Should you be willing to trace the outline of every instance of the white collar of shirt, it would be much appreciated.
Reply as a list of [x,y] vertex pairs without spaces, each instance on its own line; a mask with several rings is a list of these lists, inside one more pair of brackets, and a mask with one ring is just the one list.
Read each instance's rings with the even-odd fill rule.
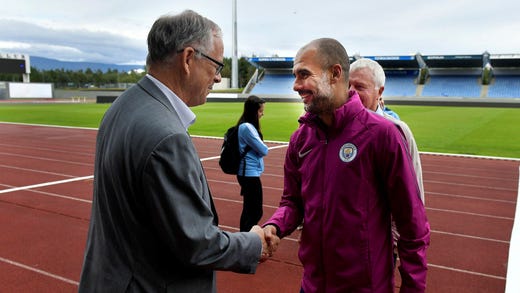
[[187,131],[188,127],[195,123],[196,116],[191,110],[177,95],[161,82],[149,74],[145,74],[161,91],[167,98],[180,117],[181,122]]
[[375,113],[379,115],[384,116],[384,112],[382,108],[381,108],[379,104],[375,112]]

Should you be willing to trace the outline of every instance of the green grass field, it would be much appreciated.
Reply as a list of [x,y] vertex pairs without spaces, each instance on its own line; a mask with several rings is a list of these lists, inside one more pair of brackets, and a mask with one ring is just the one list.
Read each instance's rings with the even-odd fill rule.
[[[520,109],[514,108],[447,107],[439,106],[392,106],[402,119],[407,122],[414,134],[420,151],[520,158]],[[109,105],[105,104],[12,104],[0,104],[0,121],[39,124],[74,126],[97,128],[102,117]],[[191,108],[197,116],[197,121],[190,129],[191,135],[217,136],[221,137],[227,128],[237,121],[242,111],[243,103],[225,103],[209,102],[204,105]],[[265,140],[288,141],[290,134],[298,127],[297,119],[303,111],[302,103],[266,103],[264,117],[260,120]]]

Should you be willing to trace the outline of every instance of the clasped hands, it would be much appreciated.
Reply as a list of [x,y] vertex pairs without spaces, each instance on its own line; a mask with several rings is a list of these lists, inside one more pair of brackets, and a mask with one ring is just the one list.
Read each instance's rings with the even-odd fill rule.
[[262,251],[261,256],[259,262],[265,262],[268,258],[272,256],[277,249],[280,242],[280,238],[276,235],[276,227],[272,225],[268,225],[263,228],[255,224],[249,232],[254,232],[258,234],[262,242]]

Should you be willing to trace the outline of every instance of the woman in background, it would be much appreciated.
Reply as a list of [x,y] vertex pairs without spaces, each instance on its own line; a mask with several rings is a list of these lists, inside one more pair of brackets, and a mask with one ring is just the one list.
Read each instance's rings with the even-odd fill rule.
[[247,98],[244,104],[244,110],[237,124],[239,127],[238,133],[239,149],[241,153],[247,152],[244,157],[240,165],[237,175],[237,179],[241,187],[240,193],[243,197],[243,208],[240,220],[240,231],[250,231],[251,227],[257,224],[263,214],[263,192],[260,177],[264,170],[264,166],[263,157],[268,154],[268,147],[264,143],[259,121],[264,114],[264,108],[265,100],[253,95]]

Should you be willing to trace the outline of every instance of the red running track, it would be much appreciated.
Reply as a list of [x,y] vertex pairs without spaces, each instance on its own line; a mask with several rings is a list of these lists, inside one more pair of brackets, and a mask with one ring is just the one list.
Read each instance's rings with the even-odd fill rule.
[[[34,126],[0,123],[0,253],[0,292],[77,292],[78,284],[91,209],[93,164],[96,130],[88,129]],[[422,153],[421,157],[423,165],[427,212],[432,229],[431,246],[428,252],[429,272],[427,284],[427,292],[504,292],[507,272],[508,253],[516,207],[520,161],[456,156],[447,156]],[[299,292],[302,268],[297,258],[297,232],[283,240],[274,257],[259,266],[256,275],[243,275],[226,272],[217,272],[219,292],[273,292]],[[224,231],[237,231],[241,209],[241,198],[238,194],[239,188],[234,176],[223,174],[218,167],[217,158],[221,141],[217,139],[193,137],[204,165]],[[278,204],[283,184],[283,161],[285,146],[272,143],[274,147],[265,160],[266,167],[262,180],[264,188],[264,219],[270,216]],[[396,274],[397,286],[400,278]]]

